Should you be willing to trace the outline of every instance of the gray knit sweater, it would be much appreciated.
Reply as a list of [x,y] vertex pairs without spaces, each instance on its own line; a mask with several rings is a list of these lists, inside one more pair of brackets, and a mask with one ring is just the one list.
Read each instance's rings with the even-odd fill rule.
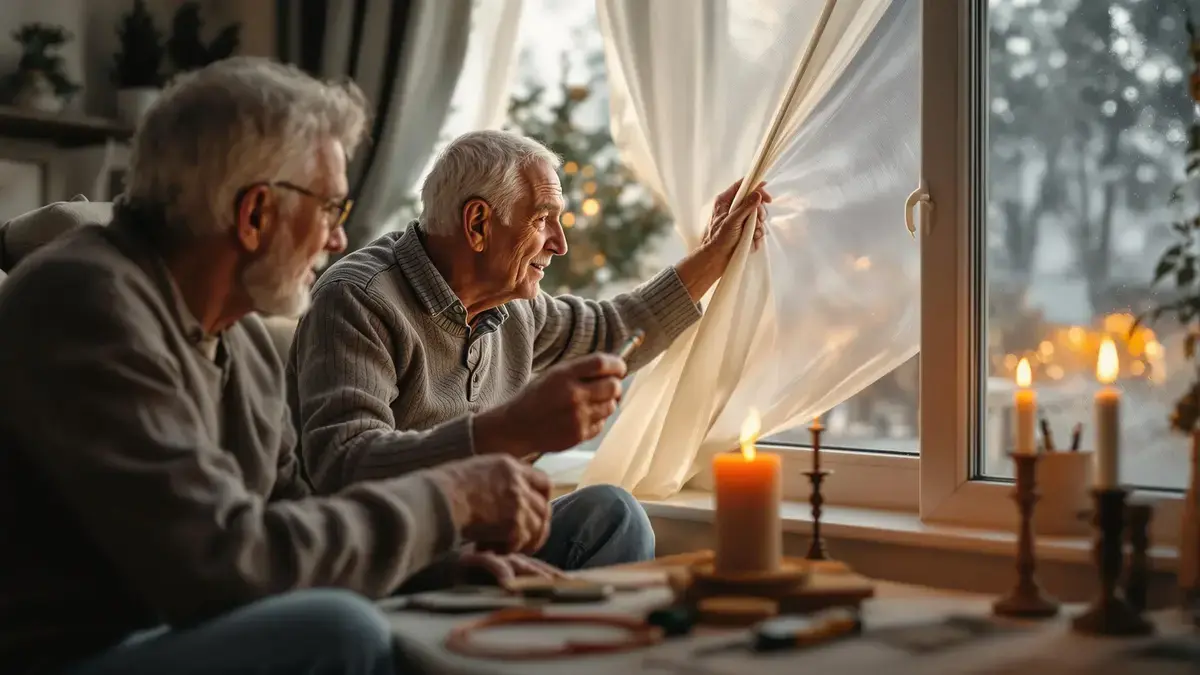
[[314,290],[313,305],[297,329],[288,364],[289,396],[301,438],[301,455],[316,490],[329,493],[356,481],[396,476],[473,454],[473,414],[510,400],[538,372],[562,360],[600,350],[611,351],[636,327],[646,331],[646,342],[630,361],[631,370],[648,363],[702,315],[673,268],[668,268],[634,291],[600,302],[569,296],[552,297],[544,292],[534,299],[514,301],[481,314],[469,328],[463,306],[432,263],[414,226],[404,232],[389,234],[342,259],[324,274]]

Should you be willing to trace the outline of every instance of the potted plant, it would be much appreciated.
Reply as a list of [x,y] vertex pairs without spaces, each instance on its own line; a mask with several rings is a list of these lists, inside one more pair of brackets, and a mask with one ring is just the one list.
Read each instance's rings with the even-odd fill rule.
[[123,16],[117,30],[121,48],[115,56],[113,79],[117,89],[117,100],[118,116],[123,122],[135,127],[159,95],[163,81],[162,66],[164,55],[163,38],[143,0],[135,0],[130,11]]
[[60,26],[38,23],[30,23],[22,26],[11,35],[21,47],[21,55],[16,72],[8,78],[7,88],[11,93],[13,101],[18,107],[49,113],[60,113],[68,100],[81,88],[67,77],[63,60],[58,52],[73,36]]
[[[1177,578],[1183,608],[1192,622],[1200,626],[1200,363],[1196,360],[1200,331],[1200,213],[1195,212],[1200,206],[1200,122],[1193,118],[1190,125],[1184,182],[1171,191],[1170,203],[1179,210],[1179,218],[1170,225],[1175,241],[1163,253],[1156,265],[1153,283],[1168,282],[1176,286],[1169,300],[1153,307],[1138,319],[1153,322],[1165,317],[1172,318],[1184,329],[1183,350],[1185,357],[1193,362],[1195,370],[1192,381],[1177,401],[1170,415],[1171,429],[1188,437],[1190,442],[1187,486],[1182,517]],[[1193,66],[1189,87],[1191,98],[1200,105],[1200,43],[1196,37],[1194,25],[1189,17],[1185,23],[1189,37],[1189,51]]]
[[171,35],[167,42],[167,52],[176,74],[198,69],[233,55],[240,43],[240,24],[234,23],[226,26],[220,30],[211,42],[206,43],[201,36],[204,26],[199,2],[185,2],[176,12],[173,19]]

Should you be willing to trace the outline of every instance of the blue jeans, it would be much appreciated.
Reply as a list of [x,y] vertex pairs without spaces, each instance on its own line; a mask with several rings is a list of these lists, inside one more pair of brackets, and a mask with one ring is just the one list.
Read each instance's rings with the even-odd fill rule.
[[597,485],[583,488],[552,501],[551,527],[548,541],[534,556],[563,570],[573,570],[649,560],[654,559],[655,539],[650,522],[643,508],[629,492],[611,485]]
[[382,612],[365,598],[344,590],[312,589],[291,592],[248,605],[190,629],[174,630],[164,627],[136,634],[123,643],[64,671],[64,675],[391,675],[396,672],[390,625]]

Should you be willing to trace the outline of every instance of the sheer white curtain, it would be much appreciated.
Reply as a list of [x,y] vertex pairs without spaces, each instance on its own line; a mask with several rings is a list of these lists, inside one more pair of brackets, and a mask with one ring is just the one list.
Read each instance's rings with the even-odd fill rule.
[[[467,129],[497,128],[504,119],[516,61],[521,0],[414,0],[403,3],[386,0],[369,0],[362,8],[347,2],[330,2],[322,66],[325,73],[350,73],[377,106],[373,141],[360,156],[351,174],[362,177],[351,228],[354,247],[366,243],[383,233],[404,227],[401,205],[430,159],[440,134],[454,120]],[[469,96],[456,95],[463,88],[469,89]]]
[[598,16],[605,39],[615,139],[627,164],[671,207],[678,231],[690,248],[700,241],[714,194],[740,176],[765,179],[774,197],[764,249],[751,254],[748,235],[708,303],[704,319],[636,378],[615,421],[580,484],[614,483],[644,498],[663,498],[677,491],[716,453],[734,449],[742,422],[752,407],[762,414],[764,436],[804,422],[845,400],[917,353],[919,341],[919,251],[904,225],[903,205],[918,176],[919,0],[598,0]]

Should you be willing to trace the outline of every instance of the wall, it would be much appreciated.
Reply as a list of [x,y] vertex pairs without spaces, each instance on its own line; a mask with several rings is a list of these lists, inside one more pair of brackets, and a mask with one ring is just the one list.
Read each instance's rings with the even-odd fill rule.
[[[132,0],[1,0],[0,5],[0,73],[7,73],[14,69],[20,53],[18,46],[8,35],[20,25],[31,22],[43,22],[61,25],[76,37],[63,52],[69,76],[84,85],[83,97],[75,102],[75,110],[103,116],[115,115],[115,90],[110,81],[110,73],[118,44],[117,27],[121,18],[133,5]],[[199,0],[208,27],[223,25],[232,21],[242,21],[242,54],[269,55],[274,51],[274,0]],[[184,0],[147,0],[146,4],[164,33],[169,29],[171,17]]]
[[[133,5],[133,0],[0,0],[0,75],[14,71],[21,50],[9,35],[23,24],[34,22],[58,24],[75,36],[62,52],[68,76],[85,87],[68,108],[73,112],[112,118],[116,111],[116,90],[109,79],[118,45],[117,27],[122,17]],[[46,171],[45,200],[61,200],[79,192],[97,198],[92,188],[107,157],[104,147],[69,150],[57,150],[44,144],[4,138],[0,140],[0,159],[35,163]],[[208,31],[234,21],[242,23],[242,54],[270,56],[274,53],[275,26],[275,0],[199,0]],[[0,176],[0,223],[15,210],[23,212],[30,199],[10,171]],[[185,0],[145,0],[165,38],[174,13]],[[107,158],[123,155],[123,148],[113,148]]]
[[[12,72],[21,51],[16,43],[8,37],[13,30],[27,22],[42,22],[61,25],[74,35],[75,39],[64,49],[63,54],[69,77],[85,86],[81,96],[73,105],[74,110],[102,116],[113,116],[115,112],[115,90],[110,81],[113,58],[118,46],[117,27],[122,15],[133,6],[132,0],[3,0],[0,4],[0,72]],[[166,31],[175,10],[182,4],[184,0],[146,0],[147,7],[155,17],[161,30]],[[212,0],[200,0],[206,16],[210,16]],[[251,0],[255,4],[266,0]]]

